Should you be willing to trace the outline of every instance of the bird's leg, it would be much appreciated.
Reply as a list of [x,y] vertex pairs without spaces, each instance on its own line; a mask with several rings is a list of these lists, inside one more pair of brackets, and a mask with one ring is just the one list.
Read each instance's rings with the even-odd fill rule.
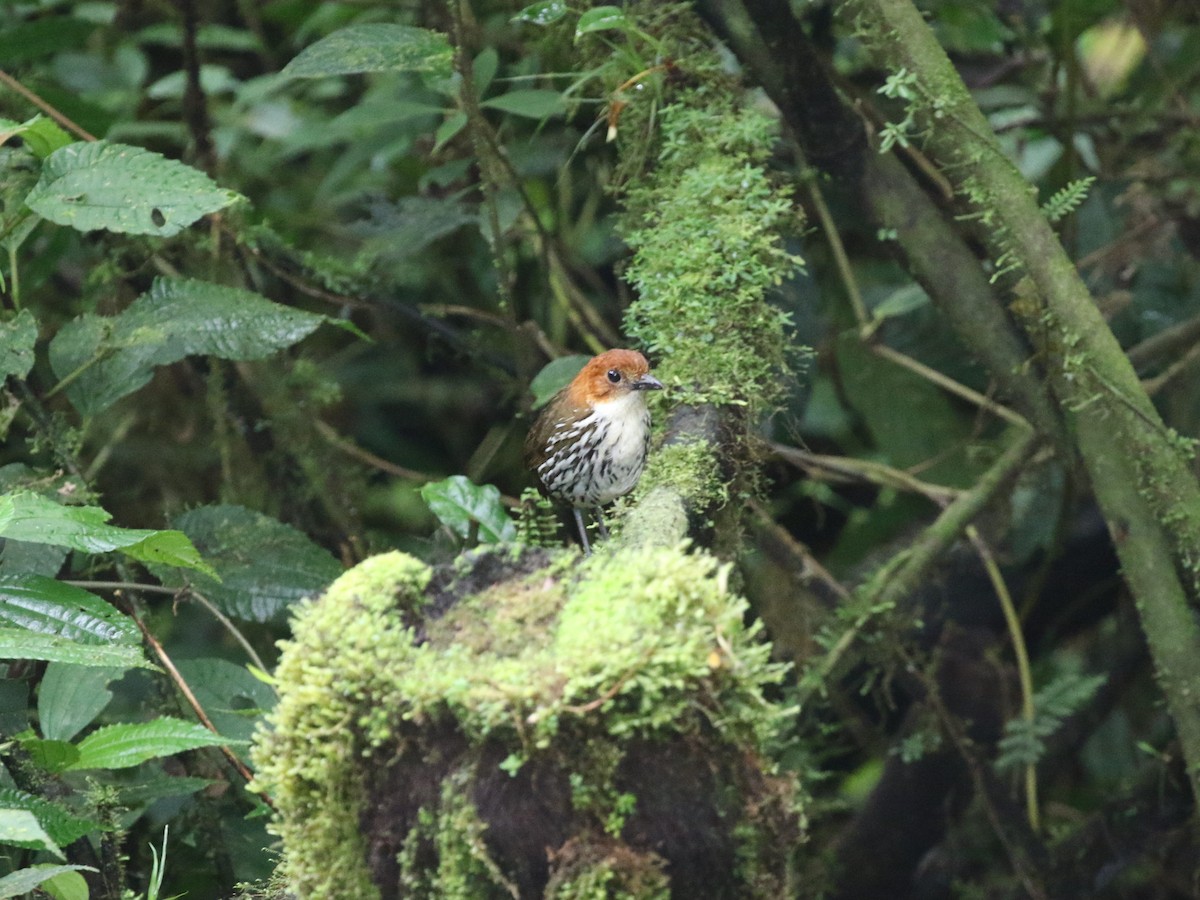
[[599,534],[604,540],[608,540],[610,536],[605,521],[602,508],[597,506],[595,510],[597,524]]
[[590,543],[587,535],[586,526],[581,509],[577,507],[573,507],[573,513],[585,555],[591,555]]

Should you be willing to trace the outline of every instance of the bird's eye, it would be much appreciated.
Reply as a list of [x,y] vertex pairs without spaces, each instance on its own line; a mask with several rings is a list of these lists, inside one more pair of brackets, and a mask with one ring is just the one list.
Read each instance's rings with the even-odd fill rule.
[[616,369],[610,369],[607,373],[607,377],[610,382],[614,384],[621,382],[621,373]]

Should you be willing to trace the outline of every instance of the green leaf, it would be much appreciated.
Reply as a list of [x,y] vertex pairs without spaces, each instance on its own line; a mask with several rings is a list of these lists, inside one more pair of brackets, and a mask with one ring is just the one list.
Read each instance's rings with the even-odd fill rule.
[[83,46],[89,36],[96,30],[96,26],[78,17],[53,14],[15,25],[10,19],[0,31],[0,57],[6,69],[13,70],[24,63],[53,55],[63,50]]
[[67,395],[85,415],[95,414],[148,382],[155,367],[171,364],[191,355],[210,355],[233,360],[260,359],[303,339],[328,318],[275,303],[253,292],[195,280],[160,278],[122,313],[113,317],[82,316],[63,327],[50,344],[50,361],[57,375],[67,384]]
[[562,96],[559,92],[541,89],[528,89],[511,91],[484,101],[480,105],[512,114],[540,120],[563,113],[565,107]]
[[511,21],[528,23],[540,26],[548,26],[562,19],[570,9],[564,0],[541,0],[528,6],[527,6],[514,16]]
[[211,575],[216,574],[200,556],[186,536],[179,532],[121,528],[105,524],[111,515],[99,507],[67,507],[34,493],[20,492],[0,496],[0,537],[57,545],[89,553],[100,553],[119,550],[140,561],[191,568]]
[[629,27],[629,21],[622,10],[615,6],[599,6],[588,10],[582,14],[576,27],[576,36],[603,30],[618,29],[625,29]]
[[171,776],[160,772],[139,772],[137,781],[117,786],[120,805],[131,808],[148,805],[162,798],[188,796],[216,784],[217,780],[198,777]]
[[401,198],[394,203],[375,203],[370,206],[368,218],[353,223],[347,230],[366,239],[372,254],[393,259],[401,259],[416,256],[434,241],[467,225],[476,224],[479,220],[474,210],[462,202],[448,198],[413,195]]
[[0,627],[0,658],[15,659],[34,659],[53,662],[64,662],[91,667],[156,668],[144,658],[141,647],[122,645],[108,645],[80,643],[61,636],[42,634],[18,628]]
[[90,734],[77,744],[80,759],[68,768],[72,770],[129,768],[147,760],[205,747],[239,743],[216,734],[200,724],[167,717],[163,717],[146,723],[107,725]]
[[178,661],[178,669],[220,734],[232,739],[249,741],[263,713],[275,706],[276,694],[270,686],[258,680],[247,668],[219,658],[205,658]]
[[17,626],[40,634],[65,637],[77,643],[139,645],[141,632],[132,621],[101,598],[82,589],[45,576],[30,574],[0,575],[0,624]]
[[[224,612],[235,617],[261,622],[278,618],[300,599],[320,594],[344,569],[335,558],[296,529],[265,515],[232,504],[197,508],[181,515],[173,523],[196,543],[220,578],[219,582],[203,575],[190,576],[190,583]],[[186,581],[181,572],[155,571],[165,585],[182,587]]]
[[466,126],[468,119],[467,114],[462,111],[456,111],[440,124],[435,133],[435,144],[432,151],[437,152]]
[[220,188],[203,172],[139,147],[98,141],[75,143],[55,151],[45,161],[39,182],[25,199],[28,206],[47,220],[85,232],[101,229],[125,233],[172,236],[205,215],[224,208],[240,198],[236,192]]
[[52,774],[58,774],[79,759],[79,751],[73,744],[63,741],[37,738],[31,735],[20,738],[21,747],[38,767]]
[[63,854],[58,846],[46,833],[32,812],[22,809],[0,809],[0,843],[29,849],[46,850],[61,858]]
[[78,870],[97,871],[92,867],[82,866],[53,867],[57,870],[53,876],[42,883],[41,889],[54,900],[89,900],[90,894],[88,884]]
[[[86,882],[78,875],[78,871],[96,871],[93,867],[80,865],[37,864],[11,873],[0,879],[0,900],[31,895],[35,888],[42,886],[44,891],[53,891],[50,883],[73,875],[78,881],[68,882],[76,887],[72,893],[52,893],[56,900],[74,900],[78,897],[87,898]],[[84,890],[83,894],[78,894],[78,883],[83,883]]]
[[421,495],[440,522],[463,539],[468,539],[477,525],[479,541],[486,543],[513,541],[516,536],[516,527],[503,505],[499,490],[493,485],[474,485],[466,476],[457,475],[425,485],[420,490]]
[[121,677],[125,670],[119,668],[105,669],[92,668],[86,669],[65,663],[51,663],[47,667],[38,687],[38,716],[41,734],[46,738],[65,741],[69,741],[98,716],[112,699],[113,693],[108,688],[108,683]]
[[14,136],[19,136],[36,158],[44,159],[57,150],[74,142],[72,137],[52,120],[46,117],[39,115],[21,124],[0,118],[0,143],[4,143]]
[[24,379],[33,366],[34,360],[34,349],[38,334],[37,322],[27,309],[23,309],[15,317],[0,324],[0,381],[11,375],[18,379]]
[[68,845],[86,834],[106,830],[106,826],[99,821],[78,816],[62,805],[11,787],[0,787],[0,808],[19,809],[27,810],[36,816],[39,823],[53,841],[60,845]]
[[358,73],[403,71],[426,73],[446,77],[452,73],[452,51],[445,35],[425,29],[388,23],[349,26],[333,33],[306,48],[285,66],[281,74],[286,77],[309,78]]
[[492,47],[487,47],[474,58],[472,65],[472,71],[476,94],[480,96],[484,95],[494,79],[499,67],[499,53]]
[[872,311],[874,316],[879,319],[889,318],[903,315],[926,305],[931,301],[928,295],[916,282],[894,290],[875,306]]
[[533,410],[543,406],[575,377],[590,357],[582,355],[571,355],[552,360],[534,377],[530,384],[530,390],[534,397]]

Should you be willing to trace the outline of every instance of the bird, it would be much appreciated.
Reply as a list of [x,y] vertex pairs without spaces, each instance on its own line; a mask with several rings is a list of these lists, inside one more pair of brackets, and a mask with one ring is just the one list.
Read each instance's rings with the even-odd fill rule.
[[[662,383],[650,374],[650,367],[642,353],[627,349],[611,349],[590,359],[572,381],[550,399],[532,424],[524,445],[524,458],[542,493],[571,507],[585,554],[591,553],[582,510],[596,510],[633,490],[640,478],[648,452],[650,436],[650,413],[644,401],[644,391],[663,389]],[[606,535],[603,519],[597,516],[601,533]]]

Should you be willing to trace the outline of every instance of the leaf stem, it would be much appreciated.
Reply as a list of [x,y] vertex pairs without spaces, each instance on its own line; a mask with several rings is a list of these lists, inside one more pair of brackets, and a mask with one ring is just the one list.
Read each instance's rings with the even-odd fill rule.
[[[989,547],[979,534],[974,524],[968,524],[965,533],[976,549],[998,598],[1012,642],[1022,696],[1022,716],[1032,729],[1036,716],[1031,669],[1019,618],[1003,576]],[[1036,771],[1036,763],[1030,761],[1025,767],[1025,794],[1027,818],[1033,831],[1037,832],[1040,826]]]

